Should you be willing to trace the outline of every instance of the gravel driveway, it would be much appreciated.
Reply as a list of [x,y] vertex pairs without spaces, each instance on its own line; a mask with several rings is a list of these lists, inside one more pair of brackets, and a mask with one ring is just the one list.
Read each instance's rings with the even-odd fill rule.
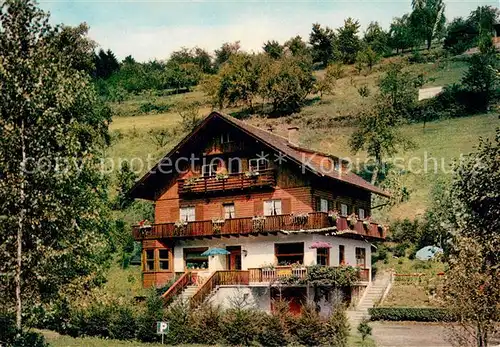
[[386,322],[374,322],[370,325],[373,327],[373,337],[378,347],[451,347],[450,343],[446,341],[447,330],[442,324],[424,323],[414,323],[410,322],[406,323]]

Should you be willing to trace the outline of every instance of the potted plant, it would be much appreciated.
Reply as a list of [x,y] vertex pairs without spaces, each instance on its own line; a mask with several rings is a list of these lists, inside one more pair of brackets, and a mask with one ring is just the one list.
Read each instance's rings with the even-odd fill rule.
[[246,171],[245,173],[245,177],[248,178],[252,178],[256,179],[258,177],[259,173],[260,172],[252,171]]
[[304,214],[304,213],[302,214],[292,214],[292,221],[293,225],[300,226],[307,224],[308,220],[308,214]]
[[367,230],[370,228],[370,227],[372,220],[370,216],[366,217],[363,221],[363,225],[366,231]]
[[177,236],[183,235],[187,229],[188,222],[186,221],[178,221],[174,223],[174,235]]
[[338,219],[340,215],[338,210],[332,210],[328,212],[328,217],[331,223],[335,225],[337,220]]
[[354,228],[357,222],[357,217],[355,213],[353,213],[347,217],[347,219],[349,226],[351,229]]
[[226,173],[217,173],[216,176],[216,180],[224,180],[229,178],[229,175]]
[[146,219],[142,220],[138,223],[140,229],[147,228],[151,228],[151,226],[150,222]]
[[252,218],[253,230],[255,232],[262,232],[264,229],[265,222],[266,218],[265,216],[255,216]]
[[224,219],[212,219],[212,223],[213,231],[214,234],[220,234],[220,233],[222,229],[223,224],[224,226],[225,221]]

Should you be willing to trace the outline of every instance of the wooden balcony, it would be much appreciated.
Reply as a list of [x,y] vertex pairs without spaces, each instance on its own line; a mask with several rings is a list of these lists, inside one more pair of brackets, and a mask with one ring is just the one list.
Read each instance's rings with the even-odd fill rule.
[[246,190],[260,188],[265,188],[274,187],[276,183],[275,172],[272,168],[267,170],[263,170],[253,175],[246,173],[227,174],[226,176],[196,177],[198,178],[182,179],[178,180],[178,191],[179,195],[194,194],[203,194],[229,191],[230,192],[240,190]]
[[[271,283],[291,277],[301,280],[307,279],[307,267],[279,266],[273,268],[249,268],[248,283]],[[359,282],[369,282],[369,269],[359,268],[359,274],[358,276]]]
[[221,222],[213,222],[212,220],[155,224],[148,226],[133,226],[133,235],[136,240],[151,239],[184,239],[207,238],[234,237],[253,235],[262,235],[282,233],[290,233],[311,231],[330,234],[357,237],[365,237],[371,239],[380,240],[386,238],[386,231],[384,227],[376,223],[359,220],[352,225],[346,217],[331,218],[325,212],[313,212],[313,213],[297,215],[291,214],[260,217],[247,217],[228,219]]

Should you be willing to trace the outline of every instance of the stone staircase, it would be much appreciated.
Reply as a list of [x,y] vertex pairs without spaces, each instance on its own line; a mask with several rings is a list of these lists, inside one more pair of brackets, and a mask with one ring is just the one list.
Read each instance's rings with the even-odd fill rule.
[[196,293],[199,288],[199,286],[195,285],[189,285],[174,299],[173,303],[177,303],[180,301],[185,303],[189,302],[190,298]]
[[368,309],[373,307],[381,300],[389,285],[391,285],[391,273],[382,273],[377,276],[375,280],[370,283],[360,301],[357,306],[353,309],[347,311],[347,315],[350,323],[351,329],[356,330],[358,325],[365,317],[369,319]]

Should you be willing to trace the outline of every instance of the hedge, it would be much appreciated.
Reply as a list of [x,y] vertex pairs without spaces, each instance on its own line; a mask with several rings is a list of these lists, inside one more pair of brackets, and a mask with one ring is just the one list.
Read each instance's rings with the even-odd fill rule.
[[382,320],[391,321],[407,321],[430,322],[452,321],[453,320],[449,313],[446,309],[425,307],[416,308],[408,307],[377,307],[368,309],[372,321]]

